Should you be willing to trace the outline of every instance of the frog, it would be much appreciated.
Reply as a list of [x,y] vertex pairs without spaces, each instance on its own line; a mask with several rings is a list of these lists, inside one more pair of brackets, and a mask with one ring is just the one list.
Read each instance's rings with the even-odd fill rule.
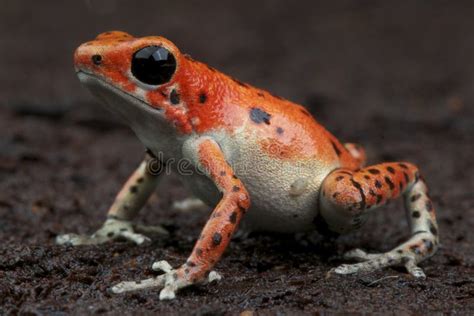
[[341,255],[348,262],[331,269],[331,273],[342,275],[367,273],[393,266],[402,266],[414,278],[426,278],[425,274],[419,263],[435,254],[439,246],[439,233],[435,210],[426,182],[416,165],[406,161],[384,162],[366,166],[366,151],[358,144],[341,142],[315,119],[305,107],[229,76],[179,50],[173,42],[161,36],[135,37],[123,31],[110,31],[80,45],[74,53],[74,67],[80,82],[131,129],[146,149],[145,157],[126,182],[108,211],[105,223],[92,235],[63,234],[56,237],[57,243],[74,245],[99,244],[122,238],[140,245],[150,240],[133,222],[167,169],[175,172],[199,200],[213,209],[186,261],[180,267],[173,267],[165,260],[156,261],[151,268],[162,273],[148,279],[123,281],[110,287],[115,294],[151,288],[160,290],[160,300],[173,299],[181,288],[222,279],[214,269],[238,228],[242,231],[262,231],[292,234],[316,231],[326,236],[334,237],[360,229],[370,215],[390,201],[403,197],[410,234],[408,239],[386,252],[370,253],[358,248]]

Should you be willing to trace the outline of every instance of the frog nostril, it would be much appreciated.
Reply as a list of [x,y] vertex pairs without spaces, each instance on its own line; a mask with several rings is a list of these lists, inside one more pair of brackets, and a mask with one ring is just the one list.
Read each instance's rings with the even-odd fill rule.
[[92,59],[92,62],[96,65],[100,65],[102,62],[102,56],[97,54],[95,55],[93,55],[91,59]]

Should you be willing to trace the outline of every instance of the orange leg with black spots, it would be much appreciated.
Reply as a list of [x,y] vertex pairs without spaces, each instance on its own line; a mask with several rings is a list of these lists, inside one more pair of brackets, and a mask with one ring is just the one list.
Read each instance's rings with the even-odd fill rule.
[[231,167],[227,162],[217,143],[210,139],[204,139],[196,145],[198,165],[214,183],[222,194],[222,198],[212,213],[186,263],[177,269],[172,269],[167,262],[161,261],[154,264],[154,269],[166,271],[164,275],[138,282],[122,282],[111,289],[116,293],[158,286],[163,287],[159,299],[171,299],[175,297],[175,292],[181,288],[200,282],[216,278],[216,274],[210,274],[213,267],[221,257],[228,245],[242,217],[250,206],[249,195],[243,184],[235,175]]
[[212,213],[211,217],[206,224],[184,268],[185,277],[194,282],[203,278],[220,258],[225,250],[242,217],[250,205],[249,196],[243,184],[234,174],[232,169],[226,161],[218,145],[210,139],[200,144],[199,149],[199,158],[200,164],[208,175],[214,182],[219,190],[223,195],[221,200]]
[[332,172],[324,181],[321,199],[321,216],[328,225],[329,230],[339,233],[343,233],[359,228],[369,211],[383,205],[388,201],[403,195],[412,237],[403,244],[384,254],[368,254],[359,249],[351,251],[344,256],[349,259],[354,259],[363,262],[355,264],[338,266],[334,271],[340,274],[347,274],[374,270],[393,265],[404,265],[410,273],[416,277],[425,277],[424,272],[416,265],[436,252],[439,241],[435,211],[428,195],[427,187],[424,181],[419,175],[417,167],[409,163],[384,163],[365,168],[358,171],[353,171],[346,169],[339,169]]

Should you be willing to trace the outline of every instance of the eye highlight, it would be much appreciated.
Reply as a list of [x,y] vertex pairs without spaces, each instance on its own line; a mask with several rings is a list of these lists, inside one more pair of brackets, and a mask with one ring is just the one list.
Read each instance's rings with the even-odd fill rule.
[[166,83],[171,79],[176,69],[176,61],[174,56],[165,48],[161,46],[147,46],[135,52],[132,58],[131,71],[135,78],[146,84],[153,85],[158,85]]

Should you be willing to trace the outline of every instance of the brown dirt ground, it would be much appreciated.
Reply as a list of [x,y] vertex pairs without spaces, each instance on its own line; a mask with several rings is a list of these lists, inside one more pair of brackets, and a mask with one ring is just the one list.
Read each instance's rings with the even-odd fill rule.
[[[90,2],[5,1],[0,12],[0,165],[0,314],[49,315],[78,314],[182,314],[213,315],[257,311],[261,314],[307,314],[341,312],[365,313],[376,312],[423,314],[434,311],[461,314],[474,314],[474,178],[473,167],[474,139],[473,81],[474,77],[473,4],[469,1],[392,1],[340,1],[336,4],[280,1],[192,2],[107,1],[98,7]],[[167,237],[153,236],[153,242],[143,247],[121,242],[99,246],[63,247],[54,245],[54,236],[65,232],[90,233],[100,225],[116,192],[143,155],[143,148],[129,130],[110,118],[76,81],[70,62],[74,47],[98,33],[110,29],[122,29],[138,35],[164,33],[187,52],[236,77],[306,105],[317,118],[343,140],[360,142],[367,148],[371,163],[387,160],[411,160],[420,166],[428,182],[439,217],[442,247],[436,255],[422,264],[428,278],[417,282],[401,269],[389,269],[366,275],[327,277],[327,271],[341,262],[334,257],[355,246],[374,251],[387,250],[409,237],[401,203],[393,203],[374,214],[363,230],[340,239],[334,244],[325,243],[316,233],[302,236],[255,235],[235,239],[216,269],[225,277],[221,283],[183,290],[176,301],[160,303],[156,289],[118,296],[109,294],[107,289],[117,281],[152,276],[151,262],[164,258],[176,266],[184,261],[206,219],[206,212],[182,213],[171,210],[171,203],[188,195],[174,176],[164,180],[138,220],[148,224],[162,223],[172,233]]]

